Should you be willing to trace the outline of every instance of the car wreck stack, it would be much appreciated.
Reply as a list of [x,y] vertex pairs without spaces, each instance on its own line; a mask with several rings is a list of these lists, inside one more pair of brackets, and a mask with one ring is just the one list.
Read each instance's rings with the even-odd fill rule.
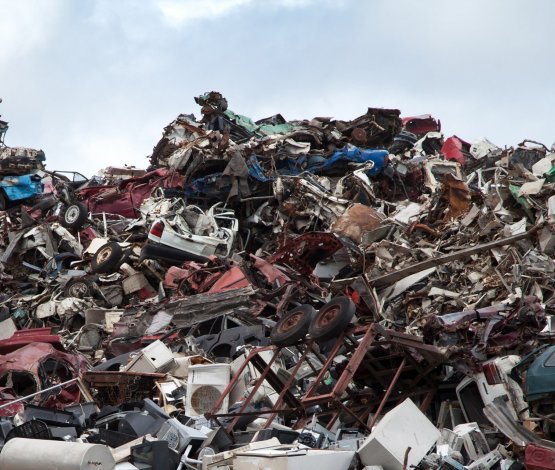
[[[41,151],[0,148],[8,163],[40,181],[41,194],[14,199],[5,194],[6,210],[0,213],[0,446],[0,468],[13,469],[186,469],[294,469],[316,464],[331,469],[368,468],[390,470],[555,468],[555,323],[552,316],[555,305],[555,150],[530,140],[502,149],[484,138],[471,142],[441,134],[441,122],[429,115],[402,118],[399,110],[374,108],[349,122],[323,117],[289,122],[279,114],[256,122],[231,110],[221,93],[211,92],[196,98],[202,118],[183,113],[168,125],[153,150],[148,169],[110,167],[90,180],[72,171],[47,171]],[[42,456],[21,449],[43,449]]]

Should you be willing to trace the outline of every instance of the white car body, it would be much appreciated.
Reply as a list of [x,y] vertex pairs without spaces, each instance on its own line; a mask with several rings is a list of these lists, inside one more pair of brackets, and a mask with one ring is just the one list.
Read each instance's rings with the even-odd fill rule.
[[[207,257],[212,255],[229,256],[235,241],[238,230],[239,224],[232,210],[220,208],[221,202],[210,208],[206,213],[196,206],[188,206],[176,212],[157,218],[152,225],[147,238],[154,242],[196,255]],[[194,215],[197,219],[193,227],[185,218]]]

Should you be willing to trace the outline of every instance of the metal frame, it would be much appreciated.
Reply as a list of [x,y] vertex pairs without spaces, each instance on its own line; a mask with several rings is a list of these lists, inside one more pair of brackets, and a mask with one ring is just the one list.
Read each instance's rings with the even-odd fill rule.
[[[219,423],[218,417],[233,417],[226,427],[226,432],[232,432],[241,416],[260,415],[261,412],[245,411],[252,401],[262,384],[266,381],[279,395],[267,418],[264,428],[268,428],[279,414],[297,415],[294,429],[303,428],[309,421],[307,410],[312,407],[318,405],[322,407],[321,415],[331,415],[326,427],[331,428],[341,414],[348,414],[363,428],[370,430],[388,403],[392,401],[399,402],[410,396],[424,396],[421,406],[423,410],[427,409],[436,390],[433,382],[422,388],[417,388],[421,382],[430,382],[428,374],[445,359],[441,351],[433,346],[423,344],[420,338],[384,329],[377,323],[349,327],[341,333],[324,358],[314,346],[314,341],[310,339],[294,346],[301,354],[285,383],[272,371],[272,366],[281,353],[283,348],[272,346],[254,348],[249,354],[206,417]],[[217,413],[223,402],[238,382],[240,377],[250,363],[260,374],[237,412],[221,414]],[[379,401],[367,397],[362,393],[351,390],[354,375],[365,370],[385,391]],[[335,358],[343,348],[350,353],[348,362],[330,392],[319,394],[318,389],[332,366]],[[297,398],[290,389],[300,368],[305,362],[314,370],[316,377],[311,386],[301,398]],[[371,354],[371,348],[378,345],[392,348],[391,352],[381,357],[376,357]],[[429,365],[422,367],[405,349],[407,348],[418,351],[426,360]],[[310,363],[309,352],[322,359],[323,364],[319,371]],[[264,351],[274,351],[267,364],[258,353]],[[393,394],[403,378],[405,392]],[[393,368],[384,366],[380,361],[390,362],[397,361]],[[371,422],[367,424],[369,417],[373,411]]]

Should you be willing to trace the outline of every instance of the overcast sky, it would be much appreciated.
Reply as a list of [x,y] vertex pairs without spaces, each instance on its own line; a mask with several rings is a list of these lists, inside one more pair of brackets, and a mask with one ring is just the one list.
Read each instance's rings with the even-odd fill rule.
[[441,119],[444,132],[470,141],[484,135],[498,145],[513,145],[526,138],[542,141],[549,147],[555,140],[554,112],[555,38],[555,1],[549,0],[81,0],[0,0],[0,98],[0,113],[10,124],[6,144],[44,149],[49,169],[75,169],[89,176],[107,165],[133,164],[143,168],[164,127],[180,113],[200,113],[192,97],[212,89],[224,93],[233,111],[258,119],[280,112],[287,119],[329,116],[347,120],[364,113],[368,106],[401,108],[403,116],[430,113]]

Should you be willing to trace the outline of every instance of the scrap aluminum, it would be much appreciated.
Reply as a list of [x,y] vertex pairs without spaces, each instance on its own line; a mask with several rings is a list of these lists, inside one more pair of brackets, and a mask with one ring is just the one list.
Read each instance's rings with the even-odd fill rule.
[[[48,170],[43,151],[7,146],[7,122],[0,120],[0,279],[0,468],[55,468],[60,452],[68,456],[63,468],[79,468],[87,460],[100,469],[203,469],[299,468],[303,465],[323,465],[333,469],[365,468],[438,470],[552,468],[555,454],[555,260],[555,149],[527,139],[511,147],[500,147],[485,138],[470,140],[442,134],[440,121],[431,115],[401,117],[400,110],[372,108],[348,122],[320,117],[287,121],[280,113],[257,121],[231,110],[223,94],[213,91],[195,98],[201,115],[181,114],[165,127],[144,168],[110,166],[91,179],[72,170]],[[42,458],[21,451],[26,445],[44,449]]]

